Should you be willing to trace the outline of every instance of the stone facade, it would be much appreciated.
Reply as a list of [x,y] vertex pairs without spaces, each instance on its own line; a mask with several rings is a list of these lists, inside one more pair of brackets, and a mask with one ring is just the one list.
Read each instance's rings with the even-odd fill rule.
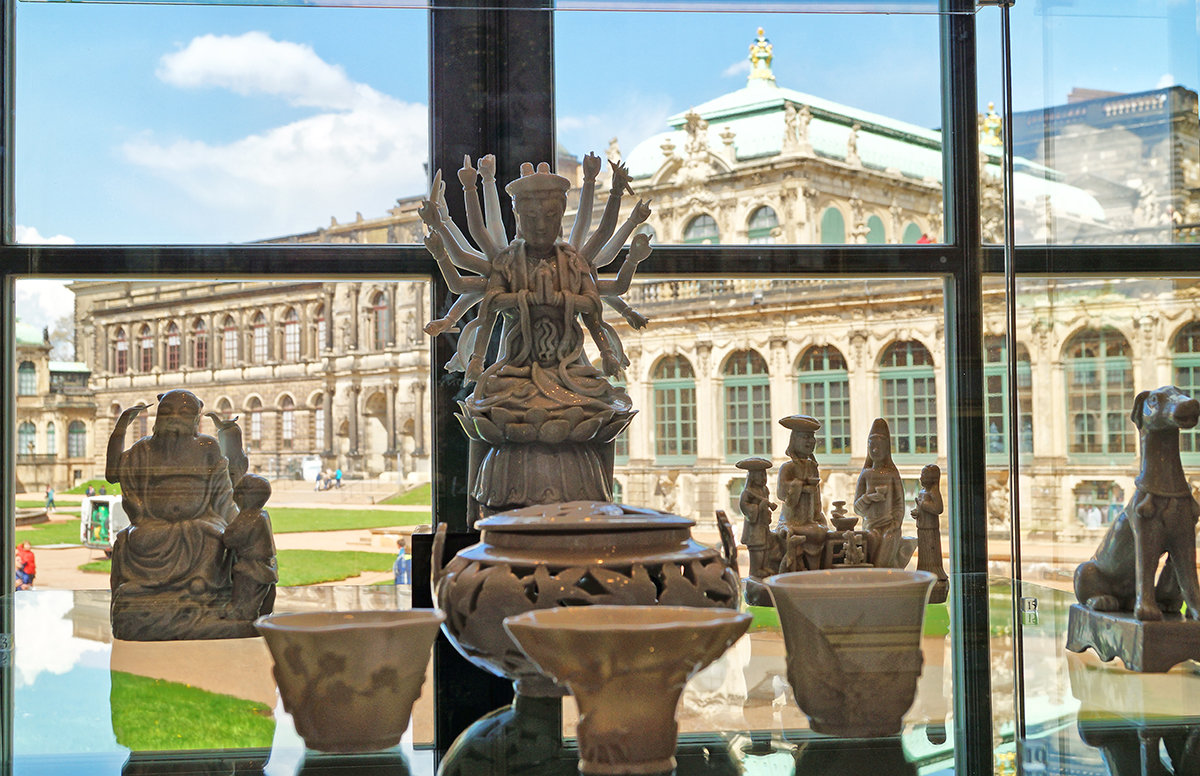
[[16,334],[16,465],[17,492],[41,493],[48,487],[65,490],[94,475],[95,420],[97,404],[89,383],[88,367],[85,363],[50,361],[51,342],[46,332],[18,322]]
[[[426,314],[427,284],[402,282],[278,282],[272,283],[106,282],[75,282],[77,353],[93,367],[92,384],[99,409],[99,439],[106,440],[119,411],[141,401],[152,405],[157,395],[172,388],[188,388],[222,416],[240,416],[252,469],[271,477],[299,477],[303,467],[341,468],[347,477],[380,477],[401,483],[428,481],[428,352],[421,327]],[[151,421],[138,419],[133,432],[145,434]],[[102,469],[103,443],[96,448],[97,468]]]

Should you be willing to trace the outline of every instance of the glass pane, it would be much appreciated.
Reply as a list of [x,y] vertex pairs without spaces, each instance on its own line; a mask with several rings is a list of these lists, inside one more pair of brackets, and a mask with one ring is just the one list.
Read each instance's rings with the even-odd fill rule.
[[[1133,4],[1107,0],[1083,2],[1036,2],[1012,6],[1016,226],[1017,242],[1052,244],[1194,243],[1200,235],[1200,153],[1197,102],[1200,74],[1196,0],[1150,0]],[[984,9],[980,14],[980,114],[988,114],[983,126],[981,151],[988,159],[985,177],[983,221],[986,241],[1002,242],[1002,224],[986,204],[999,202],[999,117],[991,116],[987,102],[999,103],[998,10]]]
[[[639,198],[652,200],[648,224],[660,244],[781,244],[938,242],[942,233],[941,103],[938,86],[938,17],[914,15],[882,16],[611,13],[558,13],[555,18],[558,141],[569,157],[559,160],[559,172],[582,182],[581,160],[590,152],[627,163],[633,192],[622,201],[622,219]],[[654,51],[653,76],[648,78],[643,59],[615,57],[605,63],[605,78],[595,78],[596,40],[617,38],[628,51]],[[603,164],[594,201],[581,205],[597,224],[612,180],[608,164]],[[777,222],[763,224],[768,211]]]
[[427,190],[428,123],[427,20],[423,11],[230,7],[211,8],[20,3],[16,4],[15,158],[17,239],[29,243],[222,243],[282,239],[289,242],[420,242],[416,197]]

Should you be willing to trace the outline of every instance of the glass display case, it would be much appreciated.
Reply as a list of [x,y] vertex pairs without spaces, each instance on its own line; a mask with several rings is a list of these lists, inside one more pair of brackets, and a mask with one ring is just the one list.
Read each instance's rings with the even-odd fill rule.
[[[653,249],[627,299],[651,324],[612,321],[631,358],[619,380],[640,414],[616,442],[613,499],[690,516],[699,541],[718,543],[715,511],[735,506],[745,474],[733,464],[747,455],[781,456],[789,438],[775,419],[802,412],[825,420],[817,441],[825,502],[851,500],[873,418],[886,417],[908,502],[924,463],[942,466],[950,600],[928,608],[919,694],[900,737],[871,744],[814,735],[790,695],[777,621],[760,609],[749,636],[690,684],[681,706],[678,773],[1121,773],[1194,771],[1193,671],[1142,676],[1063,649],[1072,572],[1093,550],[1130,495],[1138,455],[1129,413],[1135,392],[1167,383],[1197,389],[1200,300],[1194,239],[1200,229],[1199,2],[974,4],[965,0],[788,0],[784,2],[375,2],[192,4],[19,2],[4,4],[0,326],[9,378],[0,383],[5,515],[17,514],[18,495],[82,484],[103,469],[103,442],[123,408],[185,384],[225,415],[242,414],[256,469],[282,483],[337,468],[351,483],[430,484],[429,525],[446,527],[449,552],[475,543],[467,441],[454,417],[465,383],[441,367],[456,353],[452,335],[427,338],[421,328],[450,307],[450,291],[424,246],[419,206],[437,169],[451,182],[464,159],[495,153],[499,181],[516,178],[520,163],[544,161],[577,183],[589,150],[628,164],[635,201],[648,198]],[[37,589],[2,595],[0,754],[5,772],[405,772],[430,775],[462,729],[513,698],[510,685],[469,665],[444,638],[436,645],[425,692],[401,747],[373,756],[307,756],[274,692],[266,650],[258,640],[162,644],[140,653],[110,639],[106,591]],[[414,534],[412,603],[387,588],[280,588],[280,610],[430,606],[431,533]],[[197,704],[231,704],[219,714],[246,722],[203,732]],[[12,579],[17,528],[5,518],[3,573]],[[568,697],[558,727],[571,749],[576,713]],[[1185,470],[1200,462],[1195,431],[1181,440]],[[450,215],[465,224],[463,199],[448,196]]]

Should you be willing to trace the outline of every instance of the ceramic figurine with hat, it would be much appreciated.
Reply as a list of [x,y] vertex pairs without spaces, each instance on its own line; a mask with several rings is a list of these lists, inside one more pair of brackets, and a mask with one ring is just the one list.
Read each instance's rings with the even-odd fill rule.
[[772,466],[769,459],[758,457],[750,457],[737,462],[736,467],[747,472],[745,484],[739,500],[739,507],[744,517],[741,541],[749,553],[749,573],[751,577],[763,578],[774,573],[768,561],[768,550],[774,538],[771,534],[771,514],[779,505],[770,500],[770,493],[767,481],[767,472]]
[[920,476],[920,489],[915,499],[911,515],[916,520],[918,530],[917,569],[934,573],[936,578],[930,597],[930,603],[940,603],[946,601],[948,590],[948,577],[943,567],[940,534],[940,516],[945,509],[940,489],[940,468],[935,464],[930,464],[923,467]]
[[[778,423],[791,431],[786,453],[789,459],[779,470],[777,492],[782,502],[779,525],[784,552],[781,562],[793,570],[816,569],[821,568],[828,531],[828,524],[821,510],[820,473],[814,453],[816,445],[815,433],[820,427],[820,421],[811,416],[797,414],[780,419]],[[791,556],[802,551],[800,558]],[[803,542],[795,541],[801,537],[805,538]]]

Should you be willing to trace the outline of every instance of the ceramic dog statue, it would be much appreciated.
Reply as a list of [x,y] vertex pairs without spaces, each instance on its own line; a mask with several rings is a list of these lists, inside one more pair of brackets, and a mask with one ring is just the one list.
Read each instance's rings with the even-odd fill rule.
[[[1185,600],[1189,619],[1200,619],[1200,585],[1197,580],[1196,559],[1196,528],[1200,507],[1193,498],[1180,461],[1179,431],[1195,427],[1200,416],[1200,403],[1173,385],[1138,393],[1131,416],[1140,433],[1141,469],[1135,481],[1136,489],[1122,514],[1113,522],[1091,560],[1079,565],[1074,576],[1074,589],[1079,602],[1096,611],[1132,611],[1140,621],[1162,620],[1164,612],[1177,613]],[[1164,552],[1168,558],[1155,586],[1155,571]]]

